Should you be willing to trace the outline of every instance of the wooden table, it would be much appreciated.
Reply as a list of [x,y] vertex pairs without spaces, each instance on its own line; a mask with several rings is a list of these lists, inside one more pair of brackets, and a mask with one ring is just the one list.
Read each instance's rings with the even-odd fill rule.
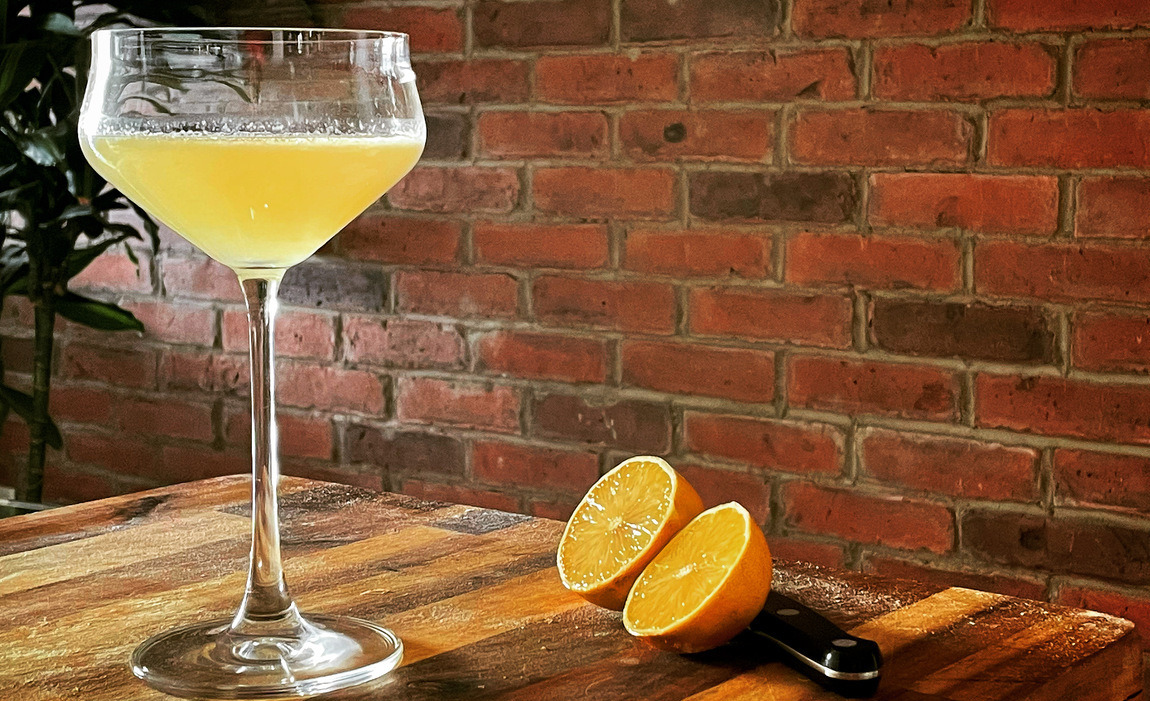
[[[690,658],[654,650],[624,633],[618,614],[592,607],[560,588],[553,561],[561,523],[297,479],[285,479],[281,487],[287,574],[304,610],[356,615],[392,626],[406,642],[406,665],[379,682],[325,697],[334,699],[555,701],[643,699],[696,701],[836,699],[746,641]],[[249,534],[247,478],[230,477],[171,487],[0,521],[0,699],[114,701],[169,698],[136,681],[125,664],[133,646],[152,633],[204,617],[230,614],[242,589]],[[1130,622],[1109,616],[964,589],[945,589],[790,563],[776,563],[775,586],[880,644],[888,661],[878,698],[905,701],[934,699],[1121,700],[1137,697],[1141,688],[1141,653]]]

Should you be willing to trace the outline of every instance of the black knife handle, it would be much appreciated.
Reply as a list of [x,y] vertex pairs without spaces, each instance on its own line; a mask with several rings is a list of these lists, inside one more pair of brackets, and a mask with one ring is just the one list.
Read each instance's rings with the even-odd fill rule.
[[782,594],[771,591],[762,612],[754,619],[749,628],[751,632],[774,643],[796,663],[792,665],[826,688],[847,697],[860,698],[871,696],[877,691],[883,661],[880,649],[874,641],[850,635],[818,613]]

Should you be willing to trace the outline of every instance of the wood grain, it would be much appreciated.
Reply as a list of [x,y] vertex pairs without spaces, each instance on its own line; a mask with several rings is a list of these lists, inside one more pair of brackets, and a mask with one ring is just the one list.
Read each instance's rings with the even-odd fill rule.
[[[624,633],[617,614],[590,606],[561,588],[552,563],[561,523],[296,479],[281,484],[286,570],[292,589],[304,610],[355,615],[393,627],[406,643],[405,665],[381,681],[324,697],[333,700],[394,699],[408,701],[483,699],[494,701],[649,699],[655,701],[816,701],[838,698],[778,662],[776,655],[747,636],[709,654],[681,656],[656,650]],[[248,545],[248,481],[230,476],[0,521],[0,700],[134,701],[167,699],[133,678],[126,664],[132,648],[147,636],[177,624],[231,613],[241,593]],[[1141,652],[1130,622],[1108,616],[959,588],[946,589],[793,563],[777,562],[774,586],[880,645],[888,661],[877,698],[892,701],[1051,701],[1058,699],[1125,701],[1141,693]]]

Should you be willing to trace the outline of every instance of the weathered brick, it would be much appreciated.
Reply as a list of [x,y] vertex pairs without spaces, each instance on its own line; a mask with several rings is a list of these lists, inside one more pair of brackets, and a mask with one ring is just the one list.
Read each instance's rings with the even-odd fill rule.
[[928,356],[972,358],[1010,362],[1051,363],[1055,356],[1055,334],[1051,321],[1041,309],[1033,307],[999,307],[982,304],[877,298],[872,302],[870,332],[871,340],[877,347],[897,353]]
[[528,78],[528,66],[525,61],[498,59],[473,59],[429,62],[417,62],[416,68],[418,89],[421,101],[427,104],[457,104],[464,105],[490,103],[516,103],[526,101],[529,95]]
[[[313,417],[277,412],[277,424],[278,448],[280,455],[315,459],[331,460],[333,453],[333,429],[330,419],[323,417]],[[226,418],[225,429],[225,438],[228,443],[243,446],[251,444],[251,411],[247,407],[230,411]]]
[[682,277],[736,277],[752,279],[763,278],[771,272],[771,258],[772,238],[761,233],[718,230],[689,230],[631,229],[626,236],[624,267],[629,270]]
[[624,113],[620,120],[620,139],[624,154],[638,161],[652,161],[686,159],[692,160],[761,162],[769,157],[772,151],[773,125],[774,114],[770,112],[738,112],[662,110],[637,110]]
[[757,40],[775,33],[780,11],[779,0],[680,0],[674,3],[667,3],[663,0],[623,0],[621,4],[621,39],[626,42],[635,42],[711,38],[745,38]]
[[662,453],[670,448],[671,418],[667,406],[640,401],[585,398],[574,396],[553,394],[535,399],[532,407],[533,435],[639,451]]
[[554,224],[478,222],[473,226],[472,236],[477,263],[523,267],[584,269],[604,267],[608,262],[607,227],[602,224]]
[[377,7],[352,5],[345,8],[338,16],[338,25],[351,29],[382,30],[407,33],[410,38],[410,48],[413,53],[462,51],[464,30],[461,9],[415,6]]
[[377,473],[369,471],[363,472],[344,466],[333,466],[326,462],[317,462],[313,460],[288,457],[281,462],[281,474],[324,482],[344,484],[374,491],[383,491],[382,477]]
[[76,290],[99,290],[117,292],[141,292],[148,293],[153,291],[153,285],[150,262],[146,257],[141,258],[138,266],[123,252],[118,247],[101,255],[94,260],[82,271],[69,281],[69,288]]
[[1142,385],[1099,384],[1056,377],[1024,377],[981,374],[976,381],[975,398],[975,412],[978,425],[1046,435],[1059,435],[1111,442],[1150,444],[1150,387]]
[[517,433],[519,429],[520,398],[516,390],[506,386],[469,382],[457,382],[428,378],[401,378],[398,382],[397,413],[399,419],[404,422],[444,424],[502,432]]
[[284,304],[321,309],[374,312],[381,310],[387,295],[387,279],[385,273],[379,269],[316,261],[308,261],[287,270],[280,288],[280,299]]
[[480,114],[477,128],[480,154],[498,158],[539,158],[560,157],[601,159],[609,155],[608,126],[606,116],[601,112],[549,112],[491,111]]
[[1004,565],[1043,570],[1057,574],[1079,574],[1132,583],[1143,584],[1150,579],[1150,539],[1146,531],[1080,516],[1062,515],[1049,516],[1001,511],[986,511],[974,509],[966,512],[962,525],[963,548],[975,555]]
[[1110,111],[1091,109],[1046,110],[1021,108],[999,110],[990,115],[987,141],[987,161],[996,166],[1073,168],[1150,167],[1150,111],[1125,109]]
[[1147,372],[1150,368],[1150,318],[1145,315],[1130,316],[1095,312],[1081,312],[1074,317],[1072,343],[1074,365],[1088,370],[1132,372]]
[[1075,230],[1078,237],[1098,237],[1143,239],[1150,238],[1150,178],[1112,177],[1088,177],[1082,179],[1078,184]]
[[1075,69],[1073,88],[1077,95],[1090,98],[1150,99],[1150,40],[1133,38],[1129,39],[1103,39],[1084,42],[1076,50],[1074,62]]
[[974,131],[972,124],[959,114],[941,110],[877,110],[853,108],[832,111],[808,110],[797,113],[790,124],[788,147],[792,158],[796,163],[816,165],[899,165],[903,166],[960,165],[969,161]]
[[1059,199],[1057,177],[1044,176],[914,173],[878,173],[870,177],[869,219],[872,224],[929,228],[957,228],[987,233],[1028,234],[1050,235],[1057,227]]
[[399,367],[461,367],[464,356],[464,342],[459,332],[452,326],[429,321],[397,318],[384,318],[347,316],[344,320],[342,330],[343,355],[347,361],[359,363],[373,363]]
[[962,0],[795,0],[792,18],[793,29],[799,36],[816,38],[833,37],[867,38],[891,36],[933,36],[959,31],[971,18],[971,4]]
[[5,337],[0,340],[3,344],[0,350],[0,356],[2,360],[4,372],[32,373],[34,364],[35,346],[33,338],[15,337]]
[[[330,360],[333,356],[335,346],[334,329],[334,317],[302,311],[286,310],[277,315],[275,333],[276,357],[297,357]],[[248,352],[249,325],[246,312],[242,310],[226,310],[223,315],[222,332],[223,349],[227,352]]]
[[182,297],[203,298],[228,302],[243,302],[241,287],[234,272],[225,266],[209,258],[178,258],[166,257],[161,260],[161,278],[165,295],[169,297]]
[[1006,446],[958,438],[900,433],[896,431],[873,428],[864,430],[861,439],[861,467],[866,474],[881,481],[915,490],[921,490],[953,496],[1000,501],[1035,501],[1039,498],[1036,468],[1039,453],[1031,448]]
[[369,372],[325,366],[306,365],[298,363],[278,363],[277,398],[282,406],[333,411],[346,410],[377,414],[384,409],[383,383],[377,375]]
[[[113,401],[113,397],[106,389],[68,386],[62,386],[62,381],[56,380],[51,387],[50,396],[50,413],[57,420],[81,422],[88,424],[97,424],[106,423],[110,418]],[[3,430],[8,431],[7,426]]]
[[157,468],[159,455],[158,449],[146,441],[131,437],[120,435],[111,436],[86,433],[69,433],[66,438],[66,449],[69,460],[74,463],[97,466],[107,471],[151,479],[156,479],[162,476]]
[[1059,448],[1054,453],[1055,496],[1059,503],[1115,507],[1143,514],[1150,512],[1150,457]]
[[768,340],[836,348],[849,348],[851,344],[852,305],[848,297],[799,294],[777,290],[750,290],[736,287],[732,288],[697,288],[690,291],[690,330],[693,334]]
[[610,33],[610,0],[567,0],[532,2],[506,2],[499,0],[479,0],[474,7],[473,30],[477,46],[519,48],[559,46],[592,46],[606,44]]
[[561,521],[568,521],[579,502],[572,497],[559,497],[557,498],[548,498],[530,499],[526,511],[533,516]]
[[537,277],[532,289],[535,314],[541,320],[549,323],[581,325],[617,330],[656,333],[669,333],[673,331],[676,305],[673,291],[669,285],[643,282],[619,282],[552,276]]
[[770,515],[770,505],[771,487],[759,476],[746,473],[689,464],[675,464],[675,470],[692,485],[702,500],[706,509],[730,501],[736,501],[746,508],[756,522],[762,524],[768,523]]
[[989,0],[987,7],[988,21],[991,26],[1022,32],[1037,31],[1056,31],[1078,29],[1130,28],[1150,25],[1150,7],[1140,0],[1092,0],[1086,3],[1079,0],[1047,0],[1041,3],[1034,3],[1027,0]]
[[537,210],[547,213],[580,217],[645,217],[666,218],[675,213],[675,174],[667,168],[626,168],[547,167],[536,169],[533,180],[533,196]]
[[167,390],[180,390],[203,391],[213,393],[246,395],[249,387],[249,365],[246,357],[238,355],[225,355],[214,353],[187,353],[168,351],[163,354],[160,363],[161,388]]
[[868,553],[863,565],[864,571],[882,576],[904,579],[947,587],[962,587],[1012,596],[1044,601],[1046,587],[1041,579],[1008,575],[997,572],[973,571],[957,568],[962,566],[949,563],[919,563],[893,557]]
[[61,370],[64,377],[76,379],[98,380],[117,386],[137,388],[152,388],[156,385],[157,371],[157,357],[155,351],[148,349],[133,349],[113,348],[73,343],[65,344],[61,352]]
[[853,216],[858,197],[853,179],[846,173],[761,173],[705,171],[689,173],[689,205],[691,214],[705,220],[718,221],[786,221],[836,223],[849,221]]
[[518,486],[566,492],[575,496],[583,495],[598,478],[598,457],[595,453],[562,451],[549,448],[483,441],[474,443],[472,450],[473,473],[478,480],[499,485]]
[[371,260],[385,263],[422,265],[455,263],[458,255],[461,224],[451,221],[389,217],[369,215],[357,218],[342,231],[337,240],[339,253],[343,256],[355,260]]
[[549,379],[570,382],[601,382],[605,381],[608,361],[606,341],[561,335],[514,331],[492,331],[480,335],[476,343],[478,369],[505,375],[535,379]]
[[120,306],[133,313],[140,322],[144,324],[146,337],[172,343],[181,343],[211,346],[214,340],[214,312],[210,307],[180,303],[168,300],[145,300],[141,301],[122,302]]
[[878,47],[874,59],[875,82],[872,88],[875,96],[881,99],[914,101],[923,100],[979,100],[1007,97],[1042,97],[1050,95],[1055,88],[1056,64],[1054,52],[1037,43],[967,42],[937,46],[910,44]]
[[822,49],[774,49],[767,51],[727,51],[702,53],[692,56],[690,66],[690,90],[692,100],[703,103],[714,102],[763,102],[811,99],[834,100],[848,100],[855,97],[856,87],[849,54],[842,48]]
[[76,468],[71,466],[65,467],[50,461],[45,466],[43,499],[49,503],[74,503],[106,498],[133,491],[141,487],[137,484],[132,484],[104,473],[98,473]]
[[900,417],[947,421],[956,418],[957,382],[953,375],[939,368],[829,358],[799,356],[791,358],[788,373],[790,384],[789,402],[798,406],[857,414],[875,413]]
[[622,382],[626,385],[666,392],[717,397],[746,402],[763,403],[771,401],[774,394],[774,356],[773,352],[658,341],[624,341],[622,348]]
[[129,433],[141,433],[206,441],[211,441],[214,435],[212,405],[165,399],[128,399],[118,402],[119,429]]
[[385,430],[371,425],[351,424],[346,429],[344,458],[346,462],[371,464],[380,467],[388,474],[404,473],[417,474],[463,475],[466,463],[465,448],[461,441],[452,437],[421,432]]
[[422,271],[398,273],[396,280],[396,297],[398,311],[457,316],[490,316],[515,317],[517,306],[517,285],[515,279],[507,275],[495,273],[488,274]]
[[979,294],[1037,298],[1044,300],[1078,302],[1085,299],[1096,299],[1129,303],[1150,303],[1150,258],[1139,248],[1093,244],[1047,244],[1035,246],[1006,241],[979,243],[974,255],[974,283]]
[[955,536],[954,515],[948,508],[940,504],[891,496],[866,495],[794,481],[783,488],[783,500],[786,526],[805,532],[838,536],[855,542],[942,553],[952,550]]
[[422,156],[426,159],[456,160],[465,158],[468,154],[471,134],[469,121],[466,115],[455,113],[427,113],[425,117],[427,132],[425,146]]
[[517,511],[519,507],[519,499],[511,495],[494,491],[474,488],[464,485],[445,484],[405,478],[399,488],[402,493],[425,500],[468,505],[506,511]]
[[538,59],[536,66],[536,94],[542,102],[587,105],[642,101],[670,101],[677,97],[677,85],[678,57],[673,54],[647,53],[634,57],[607,55],[569,56],[565,55],[545,56]]
[[768,470],[800,474],[838,474],[842,471],[844,441],[840,432],[830,426],[769,419],[760,419],[723,415],[714,415],[690,411],[685,414],[685,445],[691,452],[736,461]]
[[388,202],[398,209],[441,213],[508,212],[516,207],[519,199],[519,178],[515,169],[478,166],[417,166],[387,193]]
[[197,480],[228,475],[250,473],[252,468],[250,451],[236,447],[222,451],[215,450],[207,445],[166,445],[161,448],[160,476],[166,484],[172,482],[175,475],[184,480]]
[[803,537],[772,535],[770,541],[770,551],[775,562],[784,561],[796,561],[818,565],[831,568],[842,568],[845,554],[843,545],[812,540]]
[[803,285],[842,285],[881,289],[920,289],[944,291],[956,289],[960,283],[959,274],[960,253],[957,245],[951,240],[842,234],[799,233],[788,240],[786,279],[791,283]]

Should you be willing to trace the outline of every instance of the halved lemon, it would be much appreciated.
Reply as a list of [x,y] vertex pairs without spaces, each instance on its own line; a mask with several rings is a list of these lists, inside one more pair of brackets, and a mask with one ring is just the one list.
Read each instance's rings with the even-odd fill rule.
[[646,566],[672,537],[704,509],[696,491],[662,459],[654,456],[639,456],[624,461],[597,481],[576,508],[568,522],[559,544],[557,559],[559,573],[564,586],[596,605],[621,611],[632,585]]
[[623,622],[629,632],[659,647],[686,653],[704,651],[725,643],[745,628],[764,606],[771,584],[772,562],[765,536],[746,509],[737,503],[731,502],[706,510],[678,533],[644,570],[633,587],[625,604]]

